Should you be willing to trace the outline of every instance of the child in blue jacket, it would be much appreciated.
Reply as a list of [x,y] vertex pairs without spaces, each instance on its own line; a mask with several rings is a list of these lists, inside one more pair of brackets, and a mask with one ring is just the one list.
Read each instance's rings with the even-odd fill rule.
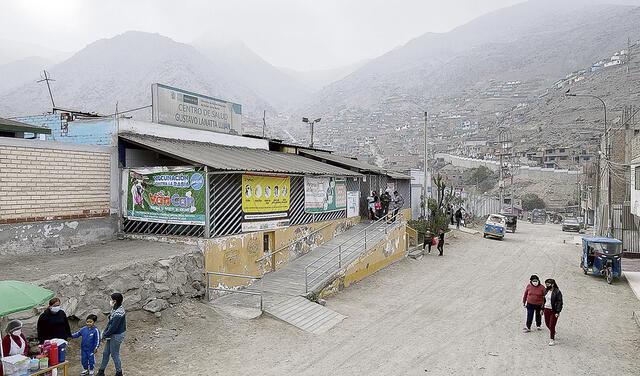
[[90,314],[86,320],[86,325],[76,333],[72,334],[72,338],[82,337],[81,346],[81,361],[83,368],[81,375],[94,375],[95,363],[95,356],[100,344],[100,331],[95,325],[97,319],[96,315]]

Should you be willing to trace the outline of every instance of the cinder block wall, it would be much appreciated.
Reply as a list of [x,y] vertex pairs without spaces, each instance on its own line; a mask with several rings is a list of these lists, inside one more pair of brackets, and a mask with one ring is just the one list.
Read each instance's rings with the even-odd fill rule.
[[39,147],[4,144],[0,144],[0,224],[9,223],[97,217],[109,215],[110,197],[110,154],[106,152],[85,151],[72,148],[50,148],[42,147],[43,142],[31,141]]

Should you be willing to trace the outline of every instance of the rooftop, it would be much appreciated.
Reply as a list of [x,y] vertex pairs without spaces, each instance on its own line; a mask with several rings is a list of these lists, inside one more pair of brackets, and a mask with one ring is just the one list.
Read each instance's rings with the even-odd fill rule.
[[264,172],[319,175],[344,176],[360,176],[360,173],[334,166],[307,158],[299,155],[258,149],[253,149],[202,142],[171,139],[132,133],[120,133],[120,138],[126,141],[187,162],[208,166],[216,170],[221,170],[239,172]]

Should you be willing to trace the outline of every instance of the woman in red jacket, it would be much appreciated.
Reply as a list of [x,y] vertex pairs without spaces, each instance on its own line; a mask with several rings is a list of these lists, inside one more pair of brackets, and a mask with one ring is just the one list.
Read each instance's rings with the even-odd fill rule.
[[524,306],[527,310],[527,316],[526,325],[522,332],[530,332],[534,314],[535,315],[537,330],[541,330],[541,310],[544,303],[544,298],[545,290],[544,286],[540,284],[540,278],[536,275],[532,275],[530,278],[530,282],[526,287],[522,301]]

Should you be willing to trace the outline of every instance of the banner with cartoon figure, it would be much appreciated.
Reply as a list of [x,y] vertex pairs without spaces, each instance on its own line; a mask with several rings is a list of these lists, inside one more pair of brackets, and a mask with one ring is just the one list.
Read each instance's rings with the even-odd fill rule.
[[305,211],[311,213],[317,213],[328,212],[347,209],[347,195],[346,180],[329,177],[305,177]]
[[130,169],[128,176],[126,207],[126,217],[133,220],[164,223],[199,225],[205,225],[206,190],[204,173],[195,171],[175,172],[142,173]]
[[248,219],[257,219],[272,218],[274,215],[266,215],[270,213],[283,213],[285,217],[290,207],[290,177],[286,176],[271,176],[242,174],[242,209]]

